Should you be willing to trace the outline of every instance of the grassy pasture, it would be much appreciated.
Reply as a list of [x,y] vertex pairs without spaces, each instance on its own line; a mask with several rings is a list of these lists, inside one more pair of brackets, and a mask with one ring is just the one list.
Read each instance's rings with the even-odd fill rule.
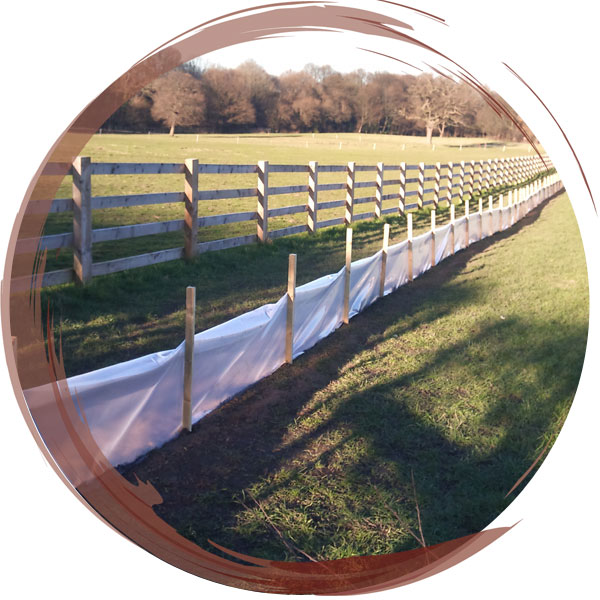
[[[420,535],[416,510],[419,506],[425,542],[431,544],[476,531],[488,524],[515,496],[505,494],[555,437],[566,416],[578,382],[587,337],[588,293],[584,258],[578,228],[564,193],[504,232],[473,245],[377,303],[294,362],[222,406],[195,426],[191,435],[182,435],[123,472],[152,482],[164,499],[157,512],[186,536],[209,550],[208,538],[238,551],[269,558],[303,560],[300,550],[317,559],[405,550],[419,545],[410,532]],[[42,291],[42,307],[49,305],[61,327],[66,370],[70,376],[178,345],[183,337],[185,286],[196,285],[198,298],[196,330],[202,330],[278,298],[286,291],[288,253],[298,254],[298,285],[339,269],[344,264],[344,227],[337,227],[200,256],[189,262],[177,261],[94,279],[89,286],[62,285]],[[184,136],[94,136],[85,152],[98,161],[169,162],[197,156],[201,162],[254,163],[262,159],[275,163],[341,164],[353,159],[359,164],[441,162],[527,154],[526,146],[479,148],[480,140],[437,140],[435,153],[418,139],[381,136],[308,136],[239,136]],[[94,195],[173,191],[184,188],[179,176],[94,177]],[[390,216],[354,224],[354,258],[370,255],[380,248],[384,221],[391,223],[391,244],[406,238],[405,218]],[[94,227],[181,218],[183,207],[171,205],[95,212]],[[181,238],[155,236],[94,247],[95,261],[183,244]],[[254,210],[255,200],[202,203],[201,215]],[[255,176],[227,179],[207,176],[205,189],[255,186]],[[70,216],[54,215],[47,223],[48,232],[70,231]],[[201,229],[201,240],[247,233],[230,227],[226,233]],[[427,209],[415,214],[415,233],[430,227]],[[272,186],[306,183],[293,175],[270,178]],[[271,205],[304,203],[303,196],[271,198]],[[306,215],[293,215],[279,226],[293,224]],[[70,180],[62,186],[59,196],[70,196]],[[335,192],[320,200],[343,199],[343,192]],[[448,209],[439,211],[439,224],[447,220]],[[66,252],[51,260],[71,262]],[[373,209],[366,203],[357,212]]]
[[[344,227],[320,229],[314,236],[306,233],[278,239],[266,245],[253,245],[199,255],[192,262],[174,261],[97,278],[83,288],[68,283],[43,290],[42,306],[50,305],[62,327],[62,340],[68,376],[78,374],[176,346],[182,341],[183,332],[185,286],[196,285],[198,304],[196,328],[201,331],[268,302],[274,302],[285,292],[287,279],[287,254],[298,254],[298,285],[337,271],[344,265]],[[481,148],[481,140],[447,139],[433,151],[420,138],[385,136],[336,135],[242,136],[221,136],[190,136],[104,135],[96,135],[85,150],[95,161],[158,162],[178,161],[194,155],[206,162],[252,164],[265,157],[273,163],[305,163],[316,158],[323,164],[342,164],[353,158],[359,164],[441,161],[463,157],[467,160],[501,155],[502,147]],[[94,176],[93,195],[172,191],[183,188],[183,175]],[[391,244],[406,238],[406,219],[389,215],[381,220],[364,220],[354,224],[353,252],[356,259],[373,254],[381,247],[383,222],[391,224]],[[93,211],[94,227],[105,227],[137,222],[182,218],[183,207],[174,204]],[[182,234],[175,233],[93,245],[93,254],[96,261],[183,245]],[[256,209],[254,199],[200,202],[200,213],[210,204],[216,204],[216,214]],[[257,185],[255,176],[207,176],[207,188]],[[217,235],[212,228],[199,229],[199,235],[230,236],[256,232],[256,224],[228,224],[228,230]],[[71,214],[49,215],[47,232],[71,231]],[[49,252],[47,270],[71,266],[70,251],[57,254]],[[415,234],[430,227],[429,210],[414,213]],[[276,173],[271,179],[270,186],[305,182],[293,175],[276,179]],[[527,154],[525,145],[506,147],[506,155]],[[320,200],[344,198],[344,191],[329,193],[320,193]],[[58,195],[69,197],[71,182],[67,177]],[[438,210],[438,224],[442,224],[449,219],[449,209]],[[336,212],[330,217],[343,216],[343,208],[332,211],[320,211],[320,221],[326,212]],[[287,200],[289,204],[306,202],[303,194]],[[371,203],[356,206],[357,212],[373,210]],[[271,197],[271,206],[286,197]],[[358,191],[372,196],[373,188]],[[306,219],[305,215],[291,215],[290,218]],[[359,178],[373,173],[356,173]]]
[[[314,159],[321,164],[344,164],[353,160],[359,165],[372,165],[382,162],[392,165],[404,162],[408,164],[479,160],[528,154],[528,145],[485,142],[478,138],[448,138],[435,140],[435,150],[426,144],[424,138],[367,134],[309,134],[185,135],[125,135],[103,134],[94,136],[82,152],[96,162],[182,162],[187,158],[196,158],[202,163],[255,164],[261,159],[276,164],[306,164]],[[92,193],[96,196],[183,191],[184,175],[136,175],[108,176],[92,176]],[[98,210],[93,212],[93,228],[100,228],[141,223],[183,219],[184,209],[180,203],[172,204]],[[183,232],[176,232],[119,241],[93,244],[93,256],[95,262],[183,246]],[[200,202],[199,215],[204,216],[256,210],[256,198],[240,198]],[[199,188],[207,190],[256,187],[256,175],[200,175]],[[205,241],[256,233],[256,221],[199,228],[198,241]],[[49,215],[45,229],[47,235],[72,231],[72,212]],[[307,174],[270,174],[270,186],[307,185]],[[306,223],[306,213],[269,218],[269,228],[273,230]],[[306,194],[288,194],[269,197],[270,208],[306,204]],[[47,270],[67,268],[72,265],[72,253],[69,248],[49,255]],[[345,173],[321,173],[319,183],[345,182]],[[343,208],[319,210],[319,221],[343,216]],[[344,199],[344,191],[319,192],[319,202]],[[56,196],[62,198],[72,197],[71,178],[66,177]],[[358,172],[355,181],[374,181],[375,172]],[[357,214],[374,210],[374,202],[354,207]],[[374,187],[357,191],[356,198],[374,196]],[[395,199],[383,202],[383,209],[396,206]],[[398,179],[398,172],[388,171],[385,179]],[[386,186],[384,193],[397,192],[397,186]],[[407,177],[416,177],[413,170]],[[416,189],[416,183],[406,189]]]
[[[579,379],[587,339],[588,295],[585,261],[577,225],[565,194],[534,210],[513,228],[470,246],[395,293],[379,301],[314,348],[201,420],[190,434],[184,434],[123,471],[152,482],[164,499],[154,510],[183,534],[208,550],[208,539],[246,554],[280,560],[332,559],[355,555],[394,552],[418,547],[421,534],[416,510],[420,511],[423,539],[430,545],[480,530],[502,511],[522,488],[505,497],[517,480],[552,443],[565,419]],[[369,239],[368,223],[360,234]],[[326,242],[317,237],[316,248]]]

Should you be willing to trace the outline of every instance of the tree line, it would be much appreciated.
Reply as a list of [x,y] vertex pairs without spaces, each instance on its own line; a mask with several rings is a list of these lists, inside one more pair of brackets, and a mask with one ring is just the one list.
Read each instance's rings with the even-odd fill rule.
[[433,136],[481,136],[505,140],[521,140],[522,134],[510,119],[499,117],[498,112],[482,95],[465,83],[426,73],[415,76],[357,70],[350,73],[340,73],[327,66],[307,65],[302,71],[289,71],[279,76],[272,76],[250,59],[234,69],[217,66],[204,67],[195,60],[163,75],[144,88],[115,112],[102,126],[102,130],[141,132],[151,131],[224,133],[240,133],[252,131],[289,132],[344,132],[425,135],[430,143]]

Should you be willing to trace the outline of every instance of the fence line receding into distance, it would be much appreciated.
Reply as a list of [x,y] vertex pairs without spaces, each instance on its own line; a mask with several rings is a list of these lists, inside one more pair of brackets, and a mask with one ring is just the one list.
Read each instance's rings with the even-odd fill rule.
[[[73,179],[73,198],[53,199],[49,213],[73,212],[73,232],[17,240],[17,253],[73,248],[73,267],[44,273],[43,287],[73,281],[85,283],[98,276],[183,258],[191,258],[203,252],[226,249],[304,232],[314,233],[318,229],[393,214],[401,215],[430,206],[435,210],[440,202],[447,205],[489,195],[508,186],[517,186],[549,172],[553,167],[547,157],[521,156],[522,157],[441,163],[357,165],[354,161],[344,165],[322,165],[313,161],[306,165],[271,164],[266,160],[254,165],[226,164],[200,164],[196,158],[179,163],[97,163],[86,157],[77,157],[68,171]],[[143,175],[147,174],[184,174],[184,191],[177,192],[92,196],[92,175]],[[92,229],[93,210],[171,203],[183,203],[183,219]],[[182,231],[185,246],[100,262],[92,262],[93,244]],[[198,230],[202,228],[256,220],[256,234],[198,242]],[[200,202],[238,198],[256,198],[256,210],[235,213],[199,216]],[[199,186],[200,175],[217,175],[255,174],[256,187],[202,190]],[[269,186],[269,174],[307,174],[307,185]],[[306,223],[275,229],[269,227],[271,218],[306,212]],[[307,200],[301,204],[269,208],[269,197],[287,194],[304,194]],[[345,173],[346,182],[319,183],[319,174]],[[344,216],[319,220],[320,210],[343,208]],[[344,191],[344,199],[319,201],[319,192]],[[367,181],[357,181],[356,174],[371,171],[374,177]],[[372,210],[356,214],[355,206],[373,203]],[[374,188],[374,195],[358,196],[357,190]],[[383,207],[392,200],[395,205]],[[27,210],[35,210],[34,202]]]

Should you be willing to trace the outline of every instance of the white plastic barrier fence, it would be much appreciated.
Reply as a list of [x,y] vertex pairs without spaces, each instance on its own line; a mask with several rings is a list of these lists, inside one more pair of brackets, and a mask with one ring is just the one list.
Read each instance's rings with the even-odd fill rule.
[[[174,349],[153,354],[67,379],[67,383],[98,446],[112,465],[128,463],[175,437],[181,429],[184,358],[184,342]],[[277,303],[266,305],[194,336],[194,369],[192,381],[192,419],[194,423],[228,399],[273,372],[285,362],[286,311],[287,297],[283,296]],[[293,342],[293,356],[297,357],[342,325],[345,274],[343,268],[336,272],[296,288]],[[467,219],[470,243],[509,227],[518,214],[521,218],[532,208],[557,191],[561,185],[555,175],[545,180],[545,185],[520,204],[518,212],[515,204],[458,219],[454,222],[454,253],[467,246]],[[378,299],[382,264],[382,250],[372,256],[351,263],[349,317],[357,314]],[[389,247],[386,266],[384,294],[388,294],[408,282],[408,242],[404,241]],[[413,239],[413,277],[417,277],[431,268],[432,234],[428,232]],[[452,224],[435,229],[435,264],[452,254],[451,239]],[[31,400],[47,391],[47,387],[25,390],[26,399]]]

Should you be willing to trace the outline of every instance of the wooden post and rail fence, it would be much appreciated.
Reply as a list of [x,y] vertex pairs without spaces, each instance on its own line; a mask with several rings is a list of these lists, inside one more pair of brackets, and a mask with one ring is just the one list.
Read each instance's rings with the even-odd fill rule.
[[[52,200],[50,214],[72,212],[72,232],[17,240],[17,253],[73,248],[73,268],[45,272],[42,283],[44,287],[73,281],[85,284],[94,277],[178,259],[190,259],[201,253],[261,242],[302,232],[314,233],[322,228],[390,215],[407,215],[428,205],[436,210],[442,199],[451,205],[458,199],[459,203],[512,186],[520,185],[550,171],[553,167],[547,157],[524,156],[514,158],[410,165],[403,162],[396,165],[357,165],[354,161],[343,165],[322,165],[315,161],[302,165],[272,164],[261,160],[256,165],[202,164],[195,158],[179,163],[112,163],[92,162],[89,157],[77,157],[69,169],[72,180],[72,197]],[[92,177],[103,175],[184,174],[183,191],[105,196],[93,196]],[[91,224],[93,210],[165,204],[182,203],[183,219],[94,229]],[[100,262],[93,262],[93,244],[183,231],[184,246]],[[207,175],[256,175],[256,186],[247,188],[202,190],[199,186],[200,176]],[[216,215],[200,215],[201,202],[239,198],[256,198],[256,210]],[[214,226],[256,221],[256,233],[208,241],[198,241],[200,229]],[[270,174],[306,174],[306,185],[270,186]],[[306,212],[306,223],[277,229],[270,228],[270,218]],[[289,194],[305,194],[306,201],[301,204],[273,208],[269,206],[269,197]],[[320,183],[319,174],[345,173],[346,182]],[[320,211],[338,208],[344,209],[344,216],[319,221]],[[345,199],[320,201],[319,193],[345,190]],[[374,196],[356,196],[360,189],[376,188]],[[358,182],[357,173],[373,172],[373,179]],[[361,204],[372,204],[372,210],[356,214],[355,208]]]

